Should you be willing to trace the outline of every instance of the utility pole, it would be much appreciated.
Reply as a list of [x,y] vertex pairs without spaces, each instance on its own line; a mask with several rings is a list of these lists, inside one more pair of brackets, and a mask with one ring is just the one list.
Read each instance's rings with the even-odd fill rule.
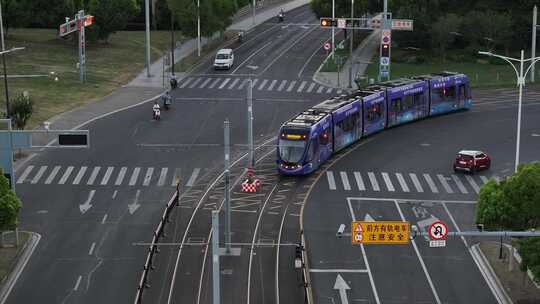
[[200,15],[200,0],[197,0],[197,25],[198,37],[197,41],[198,49],[198,55],[200,58],[201,54],[201,34]]
[[[353,71],[352,73],[354,63],[353,52],[354,32],[354,28],[351,29],[350,38],[350,51],[349,60],[351,64],[350,63],[349,72],[349,83],[348,87],[351,88],[352,88],[352,83]],[[353,20],[354,16],[354,0],[351,0],[351,20]]]
[[147,77],[151,77],[150,70],[150,19],[150,15],[149,0],[145,0],[145,9],[146,29],[146,55],[145,57],[146,61]]
[[[332,25],[332,31],[331,35],[332,35],[331,39],[332,47],[332,58],[334,58],[335,46],[334,47],[335,41],[334,42],[335,30],[335,26]],[[332,21],[336,20],[335,19],[335,0],[332,0]],[[338,73],[339,75],[339,70]]]
[[[2,55],[3,68],[4,78],[5,91],[6,99],[6,118],[10,118],[10,109],[9,94],[8,89],[7,70],[5,57],[6,55],[4,52]],[[0,28],[1,42],[2,52],[6,51],[5,50],[4,34],[3,27],[2,10],[1,1],[0,3]]]
[[78,15],[77,18],[77,24],[79,36],[79,63],[80,81],[84,83],[86,79],[86,69],[85,67],[86,65],[85,60],[86,62],[85,55],[85,27],[84,23],[85,21],[85,17],[84,10],[80,10]]
[[219,258],[220,260],[219,237],[219,210],[212,210],[212,268],[213,276],[212,274],[213,288],[213,304],[220,304],[220,263]]
[[[531,58],[537,57],[536,56],[536,38],[537,18],[537,6],[535,5],[533,9],[533,16],[532,35],[532,42],[531,53],[532,51]],[[531,67],[531,73],[530,80],[531,82],[535,82],[535,66],[534,63]]]
[[252,24],[255,25],[255,20],[256,4],[256,0],[253,0],[252,3]]
[[174,32],[174,13],[171,9],[171,62],[172,74],[174,77],[175,73],[175,59],[174,55],[175,51]]
[[230,198],[230,124],[227,118],[224,123],[224,151],[225,155],[224,159],[225,173],[225,241],[226,245],[225,254],[231,254],[231,221]]
[[249,163],[248,168],[250,170],[254,168],[254,161],[253,138],[253,100],[252,102],[253,96],[253,81],[251,77],[250,76],[247,96],[247,114],[248,132],[247,137],[248,135],[249,160],[248,158]]

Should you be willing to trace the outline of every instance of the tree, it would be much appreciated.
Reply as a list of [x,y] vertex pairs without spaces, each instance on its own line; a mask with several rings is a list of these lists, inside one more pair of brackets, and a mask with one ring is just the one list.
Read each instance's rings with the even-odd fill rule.
[[445,61],[446,50],[455,40],[456,36],[451,33],[453,32],[457,32],[461,25],[462,21],[462,17],[454,14],[448,14],[442,17],[441,17],[432,25],[431,34],[433,46],[438,48],[439,55],[440,55],[443,62]]
[[[232,17],[237,9],[236,2],[233,0],[206,0],[200,2],[201,36],[210,36],[217,32],[223,32],[232,22]],[[168,6],[173,11],[175,20],[184,34],[190,37],[197,37],[197,0],[168,0]]]
[[88,28],[90,34],[96,35],[97,39],[107,42],[109,35],[116,32],[116,31],[124,29],[129,19],[138,14],[139,8],[135,1],[136,0],[117,0],[113,1],[109,0],[90,0],[89,5],[89,14],[91,14],[95,17],[93,25]]
[[[17,223],[17,219],[18,213],[22,206],[21,202],[10,188],[8,179],[6,178],[0,170],[0,190],[0,233],[4,231],[12,230],[16,228]],[[0,237],[0,246],[3,246],[3,237]]]
[[[477,223],[482,223],[486,229],[491,230],[509,229],[514,230],[521,230],[536,229],[540,228],[540,162],[536,162],[529,164],[519,165],[518,172],[499,183],[492,180],[485,184],[480,191],[477,212]],[[531,269],[536,277],[540,278],[540,237],[520,239],[517,243],[519,252],[523,259],[522,267]]]
[[15,0],[8,0],[2,2],[2,15],[4,23],[6,34],[10,28],[15,28],[27,26],[30,22],[30,15],[27,9],[25,1]]
[[19,94],[13,102],[11,109],[11,116],[13,120],[15,128],[20,129],[24,129],[28,120],[33,113],[33,102],[27,94]]

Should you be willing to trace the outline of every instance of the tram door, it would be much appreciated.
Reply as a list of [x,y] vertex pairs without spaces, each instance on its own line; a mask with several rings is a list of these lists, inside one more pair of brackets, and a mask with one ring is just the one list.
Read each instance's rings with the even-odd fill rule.
[[463,108],[465,105],[465,101],[467,97],[466,92],[466,86],[465,84],[462,84],[458,85],[458,95],[457,93],[458,108]]

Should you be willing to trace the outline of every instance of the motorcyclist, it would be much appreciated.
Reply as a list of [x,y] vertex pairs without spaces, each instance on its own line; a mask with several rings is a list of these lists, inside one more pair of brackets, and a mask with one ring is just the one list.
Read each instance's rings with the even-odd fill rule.
[[278,15],[279,20],[281,23],[284,19],[284,13],[283,9],[280,9],[280,11]]
[[243,41],[243,35],[244,35],[243,31],[239,31],[238,34],[238,41],[241,42]]
[[168,90],[162,95],[162,97],[163,105],[165,109],[168,109],[171,104],[172,98]]
[[172,74],[170,80],[170,84],[171,90],[174,89],[176,89],[178,84],[176,77],[176,75]]
[[154,119],[160,119],[160,107],[157,101],[158,100],[156,100],[153,106],[153,113]]

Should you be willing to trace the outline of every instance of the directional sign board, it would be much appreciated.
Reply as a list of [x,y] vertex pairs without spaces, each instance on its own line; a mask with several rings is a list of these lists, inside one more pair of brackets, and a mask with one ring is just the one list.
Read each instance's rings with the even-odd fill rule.
[[59,36],[62,37],[74,32],[77,30],[76,23],[76,19],[72,20],[60,25],[59,28]]
[[347,27],[347,20],[344,18],[338,18],[337,21],[337,27],[343,29]]
[[409,222],[403,221],[353,221],[351,225],[351,240],[353,245],[356,244],[409,244],[410,225]]
[[396,30],[413,31],[413,20],[407,19],[393,19],[392,22],[392,30]]

